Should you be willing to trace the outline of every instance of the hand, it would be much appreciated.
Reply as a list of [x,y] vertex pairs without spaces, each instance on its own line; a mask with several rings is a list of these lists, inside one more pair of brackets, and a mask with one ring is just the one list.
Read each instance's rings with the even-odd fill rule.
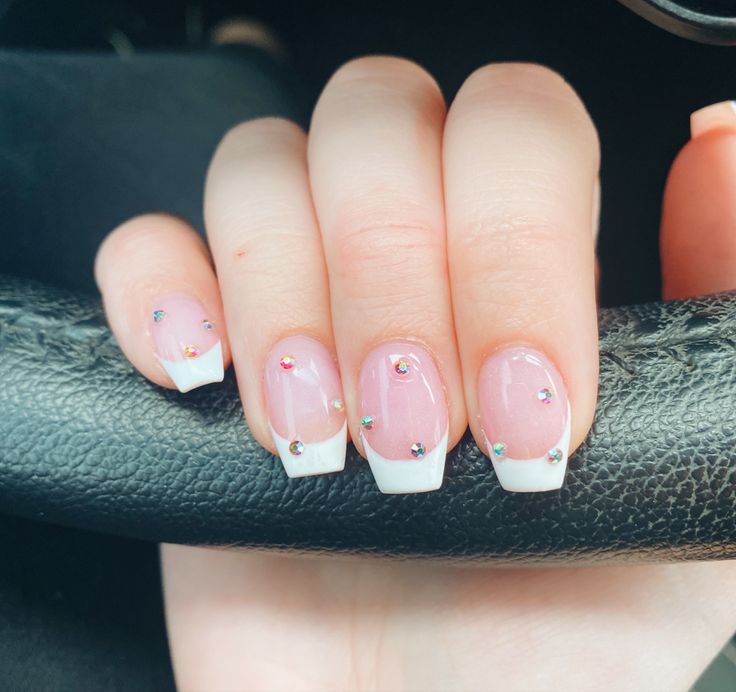
[[309,138],[291,122],[265,118],[238,126],[224,137],[210,165],[204,203],[209,245],[218,275],[199,236],[183,222],[164,216],[137,217],[112,233],[100,249],[96,271],[111,326],[130,362],[154,382],[185,390],[222,377],[222,361],[233,360],[249,429],[262,445],[280,455],[289,476],[340,470],[344,462],[345,422],[383,492],[430,491],[440,487],[446,449],[454,447],[469,425],[480,447],[489,451],[501,483],[509,490],[550,490],[563,482],[569,446],[576,447],[587,433],[595,407],[598,362],[594,278],[594,223],[599,155],[596,131],[576,93],[556,73],[534,65],[494,65],[477,72],[463,86],[447,116],[441,92],[430,76],[414,64],[393,58],[371,58],[348,63],[330,80],[314,112]]
[[[114,231],[100,250],[96,271],[112,328],[129,359],[152,381],[184,390],[219,378],[232,356],[249,426],[260,443],[279,454],[290,476],[338,470],[344,455],[344,422],[384,492],[432,491],[441,483],[445,449],[456,443],[468,424],[507,490],[550,490],[562,483],[568,450],[580,444],[593,418],[597,374],[594,257],[598,180],[598,144],[594,127],[577,95],[560,77],[542,67],[510,64],[485,67],[467,79],[448,112],[433,79],[410,62],[388,58],[369,58],[347,64],[330,80],[315,110],[308,140],[293,124],[271,118],[241,125],[226,136],[212,160],[205,197],[206,221],[217,277],[200,238],[183,222],[164,216],[140,216]],[[178,682],[183,690],[276,689],[668,689],[688,686],[734,628],[736,572],[732,564],[602,569],[492,571],[358,560],[303,559],[166,546],[163,559],[169,629]],[[727,137],[720,124],[691,142],[673,167],[663,223],[663,270],[668,295],[730,287],[733,282],[725,253],[714,256],[690,231],[710,208],[712,244],[734,245],[705,181],[715,138]],[[720,186],[719,210],[731,202]]]

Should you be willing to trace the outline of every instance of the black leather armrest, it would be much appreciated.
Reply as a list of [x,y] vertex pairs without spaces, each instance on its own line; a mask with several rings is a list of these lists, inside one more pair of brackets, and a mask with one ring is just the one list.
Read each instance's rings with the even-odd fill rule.
[[601,311],[601,381],[597,418],[588,439],[572,458],[566,487],[558,492],[534,495],[507,495],[497,484],[488,461],[468,435],[449,456],[443,489],[423,495],[385,496],[378,493],[366,463],[350,448],[344,474],[288,480],[277,460],[254,442],[245,426],[233,378],[184,396],[149,384],[126,362],[107,329],[97,300],[32,283],[0,276],[0,511],[64,524],[159,541],[251,546],[310,551],[333,551],[507,562],[696,559],[728,558],[736,556],[736,424],[735,293],[684,301],[642,305]]

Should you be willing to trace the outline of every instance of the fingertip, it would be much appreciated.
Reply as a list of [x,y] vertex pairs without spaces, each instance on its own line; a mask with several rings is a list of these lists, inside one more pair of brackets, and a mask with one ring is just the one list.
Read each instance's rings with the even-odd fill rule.
[[185,393],[205,384],[222,381],[225,370],[231,359],[217,282],[205,244],[192,227],[179,218],[162,214],[148,214],[131,219],[112,231],[99,248],[95,264],[95,275],[110,326],[124,354],[139,371],[153,383]]

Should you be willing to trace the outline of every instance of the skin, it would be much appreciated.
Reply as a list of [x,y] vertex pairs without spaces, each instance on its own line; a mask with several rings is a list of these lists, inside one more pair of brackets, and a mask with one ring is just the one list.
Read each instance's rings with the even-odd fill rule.
[[[292,124],[275,118],[244,123],[226,135],[215,154],[207,181],[205,205],[210,253],[184,222],[160,215],[135,218],[112,233],[99,250],[96,272],[112,327],[127,356],[141,372],[159,385],[172,386],[139,326],[154,297],[164,291],[193,293],[227,326],[226,363],[233,357],[250,430],[273,452],[260,381],[262,362],[273,343],[293,333],[315,337],[338,355],[352,437],[357,440],[356,381],[363,356],[387,337],[419,339],[437,359],[449,402],[451,447],[469,425],[481,447],[475,386],[482,358],[500,343],[524,342],[542,349],[555,361],[568,387],[573,415],[572,448],[587,434],[595,407],[597,372],[594,245],[599,159],[597,135],[583,104],[561,77],[543,67],[519,64],[491,65],[471,75],[448,110],[433,79],[419,67],[404,60],[380,57],[352,61],[333,76],[316,106],[309,137]],[[612,690],[687,689],[735,629],[736,618],[736,565],[730,563],[567,569],[493,570],[357,559],[304,558],[163,545],[162,562],[169,633],[177,682],[182,690]],[[736,125],[701,128],[674,163],[665,195],[661,238],[664,297],[678,297],[736,285],[733,185],[736,177]],[[401,260],[411,247],[412,263]]]

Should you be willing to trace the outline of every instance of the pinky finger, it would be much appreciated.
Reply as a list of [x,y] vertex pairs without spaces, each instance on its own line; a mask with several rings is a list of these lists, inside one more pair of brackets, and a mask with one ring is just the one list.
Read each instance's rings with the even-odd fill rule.
[[102,295],[108,320],[119,345],[132,364],[146,377],[155,383],[185,392],[209,383],[222,381],[224,369],[230,359],[218,284],[205,243],[188,224],[174,217],[163,215],[147,215],[134,218],[114,230],[101,245],[96,259],[95,276]]

